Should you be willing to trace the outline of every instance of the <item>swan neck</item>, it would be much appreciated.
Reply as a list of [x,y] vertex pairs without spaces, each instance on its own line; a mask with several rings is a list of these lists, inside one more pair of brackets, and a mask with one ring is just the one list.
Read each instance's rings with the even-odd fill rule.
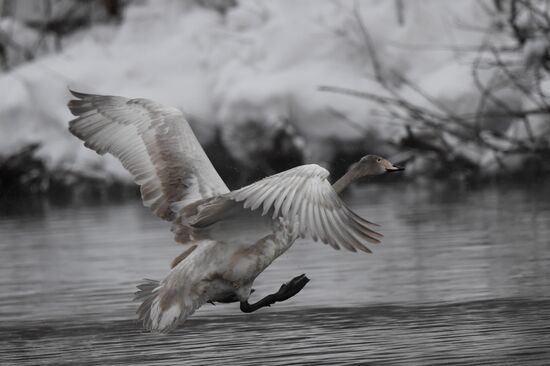
[[352,168],[337,181],[333,184],[333,188],[337,193],[341,193],[342,192],[354,181],[360,177],[357,171],[357,169],[353,168]]

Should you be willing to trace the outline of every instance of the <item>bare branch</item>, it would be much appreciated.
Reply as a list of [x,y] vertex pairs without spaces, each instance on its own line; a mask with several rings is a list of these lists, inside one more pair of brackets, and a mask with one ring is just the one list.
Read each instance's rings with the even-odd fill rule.
[[359,0],[355,0],[354,5],[354,16],[361,31],[365,45],[367,51],[370,57],[375,77],[378,82],[383,85],[386,84],[385,80],[383,76],[382,71],[371,36],[361,16],[360,9],[360,4]]

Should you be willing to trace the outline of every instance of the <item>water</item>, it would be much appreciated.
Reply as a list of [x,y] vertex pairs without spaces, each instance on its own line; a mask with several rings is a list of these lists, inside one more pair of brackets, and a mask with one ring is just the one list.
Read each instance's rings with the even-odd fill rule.
[[384,243],[372,247],[374,255],[337,251],[318,243],[302,240],[264,272],[255,283],[257,298],[277,290],[280,284],[303,272],[312,280],[295,298],[251,314],[240,313],[237,304],[203,306],[182,328],[166,336],[142,332],[133,315],[138,304],[130,302],[136,285],[143,277],[161,279],[167,271],[170,260],[182,249],[173,243],[168,224],[154,217],[137,202],[95,207],[43,207],[34,213],[5,213],[0,220],[0,365],[24,365],[209,364],[287,365],[382,364],[422,365],[448,363],[471,364],[550,364],[550,187],[541,184],[532,186],[462,190],[455,188],[421,188],[409,185],[371,186],[359,189],[347,198],[356,211],[383,226]]

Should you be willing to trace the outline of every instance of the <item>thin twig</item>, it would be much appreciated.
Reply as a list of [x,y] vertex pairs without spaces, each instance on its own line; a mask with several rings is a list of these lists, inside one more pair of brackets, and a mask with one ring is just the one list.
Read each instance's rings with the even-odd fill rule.
[[383,85],[387,83],[386,82],[382,74],[381,66],[376,53],[376,50],[369,32],[361,16],[360,11],[360,4],[359,0],[355,0],[354,5],[354,16],[361,31],[364,40],[365,46],[369,54],[373,69],[374,74],[378,82]]

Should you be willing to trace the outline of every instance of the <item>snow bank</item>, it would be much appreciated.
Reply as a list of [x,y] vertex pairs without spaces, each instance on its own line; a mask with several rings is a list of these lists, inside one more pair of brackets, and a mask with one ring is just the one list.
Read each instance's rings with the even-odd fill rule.
[[[381,73],[390,78],[396,70],[453,110],[463,112],[471,109],[477,95],[460,48],[477,47],[482,40],[482,33],[469,31],[467,26],[491,27],[493,21],[478,2],[471,0],[456,2],[432,0],[403,2],[403,24],[399,23],[395,2],[385,0],[355,1],[284,0],[265,2],[242,0],[224,16],[210,9],[180,1],[147,2],[129,7],[120,26],[97,26],[74,35],[64,43],[64,50],[24,65],[0,77],[0,155],[8,155],[27,143],[41,143],[38,154],[50,167],[127,178],[119,164],[107,157],[100,157],[85,148],[66,131],[67,123],[71,117],[65,106],[69,98],[67,86],[88,92],[150,98],[180,108],[189,116],[199,138],[204,143],[213,142],[216,126],[220,128],[222,140],[229,152],[242,162],[257,158],[258,140],[253,141],[243,130],[245,126],[255,125],[268,136],[289,125],[305,144],[306,161],[331,161],[338,146],[350,141],[370,142],[363,150],[377,152],[403,136],[403,128],[382,113],[380,107],[369,101],[317,90],[320,85],[332,85],[378,93],[385,93],[374,80],[373,56],[365,46],[364,25],[372,39]],[[412,101],[430,104],[402,85],[404,95]],[[521,102],[515,95],[509,95],[510,103]]]
[[[151,98],[167,104],[180,107],[191,116],[199,116],[204,123],[213,123],[203,60],[202,30],[218,26],[220,19],[215,13],[198,9],[187,9],[174,2],[160,12],[155,6],[133,7],[129,9],[126,22],[121,26],[98,26],[72,37],[62,53],[54,54],[24,65],[0,77],[0,154],[5,156],[28,143],[40,143],[41,147],[37,154],[53,169],[69,169],[84,172],[104,172],[106,176],[127,177],[121,166],[110,157],[100,157],[82,146],[67,130],[67,123],[72,117],[66,107],[69,98],[68,87],[89,92]],[[202,140],[210,138],[208,128],[200,128]]]

